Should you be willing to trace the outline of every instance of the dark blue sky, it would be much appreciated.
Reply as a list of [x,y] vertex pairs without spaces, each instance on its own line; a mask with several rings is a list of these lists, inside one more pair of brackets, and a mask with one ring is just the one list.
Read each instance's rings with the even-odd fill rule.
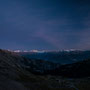
[[69,49],[90,49],[90,1],[88,0],[0,0],[0,48],[7,49],[23,49],[21,50],[27,49],[31,49],[48,50]]

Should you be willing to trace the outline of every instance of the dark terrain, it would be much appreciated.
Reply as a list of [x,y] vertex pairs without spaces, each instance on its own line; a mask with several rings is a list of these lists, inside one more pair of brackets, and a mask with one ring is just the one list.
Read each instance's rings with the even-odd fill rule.
[[56,75],[57,75],[70,78],[82,78],[89,77],[90,75],[90,60],[88,59],[89,60],[80,61],[76,63],[64,65],[62,65],[54,70],[50,70],[46,71],[47,74]]
[[18,55],[18,54],[11,52],[10,52],[6,50],[1,50],[0,48],[0,90],[90,90],[90,63],[89,59],[84,61],[80,61],[76,63],[73,64],[61,65],[62,64],[58,65],[58,64],[47,61],[31,59],[26,58]]

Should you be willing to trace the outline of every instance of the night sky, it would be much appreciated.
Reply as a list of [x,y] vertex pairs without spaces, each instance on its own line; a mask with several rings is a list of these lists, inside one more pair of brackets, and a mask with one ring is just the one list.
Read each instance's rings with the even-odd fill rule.
[[90,1],[88,0],[0,0],[0,48],[5,49],[14,49],[29,50],[33,49],[44,50],[53,50],[72,49],[90,49]]

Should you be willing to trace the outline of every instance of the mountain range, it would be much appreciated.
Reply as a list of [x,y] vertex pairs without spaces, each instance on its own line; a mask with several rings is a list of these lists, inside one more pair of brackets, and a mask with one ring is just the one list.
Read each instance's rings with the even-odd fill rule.
[[54,63],[52,62],[39,59],[33,59],[27,58],[14,52],[9,51],[0,49],[0,90],[90,90],[90,59],[81,61],[75,63],[69,64],[63,64],[65,65]]
[[18,54],[26,58],[33,59],[39,59],[52,62],[62,64],[68,64],[75,63],[76,62],[85,60],[90,58],[90,51],[89,50],[87,51],[73,50],[68,51],[70,50],[66,51],[56,51],[58,52],[54,51],[49,52],[49,51],[41,53],[37,52],[18,52]]

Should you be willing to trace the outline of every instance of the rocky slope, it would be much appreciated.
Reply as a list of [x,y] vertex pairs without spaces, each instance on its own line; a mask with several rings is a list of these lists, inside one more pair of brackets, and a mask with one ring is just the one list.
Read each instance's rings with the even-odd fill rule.
[[21,83],[17,82],[16,78],[17,80],[19,78],[19,74],[23,73],[23,70],[21,66],[19,65],[21,65],[19,60],[23,61],[22,60],[24,59],[18,56],[13,53],[6,51],[0,50],[0,90],[27,90]]

